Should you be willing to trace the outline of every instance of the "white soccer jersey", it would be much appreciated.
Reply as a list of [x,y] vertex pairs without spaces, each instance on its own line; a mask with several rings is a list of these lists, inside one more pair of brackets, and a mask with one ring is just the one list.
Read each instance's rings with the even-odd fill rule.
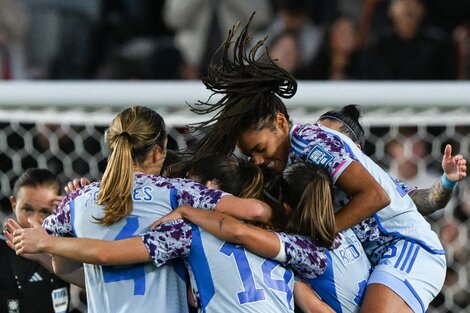
[[336,237],[332,250],[315,246],[309,239],[303,236],[281,233],[279,235],[284,244],[286,250],[287,260],[286,264],[292,266],[298,277],[305,281],[320,297],[325,302],[337,313],[352,312],[358,312],[370,272],[371,266],[362,246],[351,229],[340,232]]
[[[219,191],[211,190],[202,185],[187,180],[175,179],[166,179],[161,177],[136,174],[134,180],[133,194],[134,208],[131,215],[108,227],[98,224],[95,218],[103,217],[103,206],[96,203],[100,182],[94,183],[68,196],[59,207],[56,213],[47,218],[44,222],[45,229],[52,234],[64,236],[71,236],[110,240],[116,240],[131,237],[146,232],[154,221],[169,213],[178,206],[183,204],[206,208],[213,209],[223,193]],[[85,272],[88,307],[89,313],[152,312],[157,308],[161,312],[187,312],[187,291],[184,279],[185,275],[183,264],[176,262],[172,265],[158,268],[149,262],[144,264],[138,264],[127,266],[104,266],[84,264]]]
[[408,195],[411,192],[415,191],[419,188],[418,187],[410,185],[396,178],[392,177],[392,178],[398,186],[400,186]]
[[[360,162],[378,182],[390,197],[391,203],[373,216],[382,234],[393,236],[397,238],[407,238],[414,241],[431,253],[440,254],[445,253],[436,234],[431,230],[430,226],[418,211],[412,200],[403,188],[382,169],[360,150],[350,138],[338,132],[317,124],[308,124],[304,125],[294,125],[291,130],[291,150],[289,156],[289,163],[303,161],[320,165],[328,170],[334,183],[348,165],[355,160]],[[339,210],[349,201],[348,196],[337,188],[335,188],[335,209]]]
[[246,250],[242,246],[222,241],[195,225],[181,220],[176,220],[159,226],[156,230],[142,235],[143,241],[157,266],[161,266],[174,258],[183,257],[188,268],[194,295],[200,312],[240,312],[259,313],[294,312],[293,293],[294,278],[292,271],[281,266],[278,262],[260,257]]

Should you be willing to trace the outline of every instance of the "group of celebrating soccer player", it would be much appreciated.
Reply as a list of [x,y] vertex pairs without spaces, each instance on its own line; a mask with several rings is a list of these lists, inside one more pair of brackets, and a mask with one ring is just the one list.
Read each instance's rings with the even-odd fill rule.
[[466,160],[460,155],[452,156],[451,146],[447,146],[442,160],[443,176],[427,190],[413,188],[393,178],[361,151],[365,140],[360,122],[360,106],[349,105],[339,110],[328,111],[310,124],[299,125],[291,122],[287,109],[281,99],[295,96],[297,83],[293,76],[270,59],[258,57],[263,41],[248,50],[250,21],[239,33],[235,26],[211,63],[202,83],[214,93],[223,96],[216,103],[200,102],[190,107],[197,114],[215,113],[210,119],[196,126],[204,135],[185,155],[182,161],[163,168],[166,155],[167,134],[163,118],[152,109],[139,106],[127,108],[116,116],[105,133],[105,140],[111,152],[103,178],[98,182],[78,184],[43,223],[29,219],[30,229],[9,219],[4,232],[16,254],[25,255],[46,253],[52,255],[54,273],[84,275],[79,270],[83,265],[89,312],[187,312],[196,308],[201,312],[423,312],[442,288],[446,272],[445,251],[423,216],[443,207],[449,199],[456,184],[466,176]]

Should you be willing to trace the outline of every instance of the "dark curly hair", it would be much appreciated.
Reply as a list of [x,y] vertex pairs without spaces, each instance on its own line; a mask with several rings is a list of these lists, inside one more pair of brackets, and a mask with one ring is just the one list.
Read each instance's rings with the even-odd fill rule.
[[[289,117],[285,106],[280,98],[290,98],[296,93],[297,83],[293,76],[287,71],[281,68],[269,57],[269,53],[264,45],[266,38],[257,42],[251,49],[246,48],[250,42],[249,28],[254,12],[236,39],[232,41],[238,30],[239,23],[230,30],[227,38],[214,56],[202,81],[207,88],[213,92],[206,102],[200,101],[189,106],[192,112],[202,115],[214,113],[213,117],[203,122],[189,125],[196,130],[202,130],[206,135],[189,151],[197,158],[216,153],[229,154],[233,152],[236,144],[237,137],[246,130],[261,129],[273,122],[277,113],[283,113],[287,120]],[[210,103],[211,98],[216,95],[222,95],[221,99],[215,103]],[[265,53],[258,57],[258,49],[265,47]]]

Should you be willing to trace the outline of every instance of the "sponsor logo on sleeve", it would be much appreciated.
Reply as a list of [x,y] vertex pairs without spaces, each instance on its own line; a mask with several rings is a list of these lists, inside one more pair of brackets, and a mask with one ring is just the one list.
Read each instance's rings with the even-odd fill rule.
[[333,155],[330,153],[326,151],[321,147],[319,146],[314,146],[310,152],[307,158],[307,160],[311,162],[312,163],[320,165],[320,166],[325,167],[333,160]]

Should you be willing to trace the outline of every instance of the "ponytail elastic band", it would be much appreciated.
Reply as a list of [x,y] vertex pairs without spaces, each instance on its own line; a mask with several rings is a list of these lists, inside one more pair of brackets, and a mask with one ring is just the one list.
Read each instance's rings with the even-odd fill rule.
[[131,139],[131,135],[126,131],[124,131],[120,133],[120,136],[125,137],[128,139]]
[[360,143],[356,134],[348,124],[340,118],[332,115],[326,114],[323,115],[319,117],[320,121],[322,119],[330,119],[335,120],[343,124],[349,131],[354,138],[350,138],[356,143]]
[[446,190],[451,190],[455,188],[458,184],[458,181],[454,182],[449,180],[445,174],[445,172],[441,177],[441,181],[443,188],[448,189]]

